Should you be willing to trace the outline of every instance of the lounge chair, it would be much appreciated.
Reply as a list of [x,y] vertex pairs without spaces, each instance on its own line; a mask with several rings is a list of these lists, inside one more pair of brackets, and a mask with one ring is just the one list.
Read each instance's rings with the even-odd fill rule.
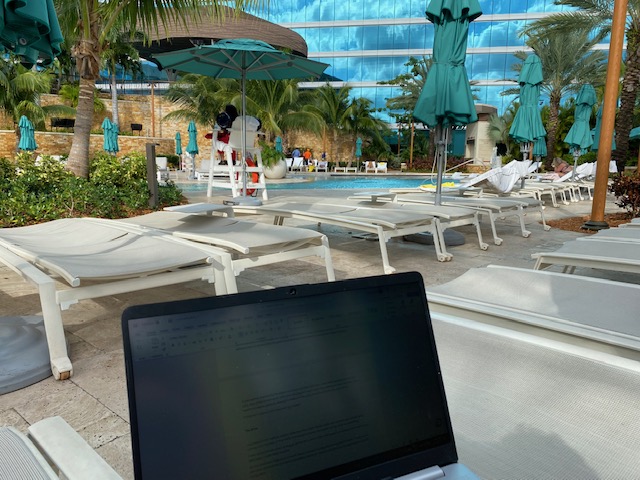
[[318,202],[309,202],[306,198],[305,201],[283,201],[257,206],[233,206],[236,213],[273,215],[275,224],[282,225],[285,218],[300,219],[320,224],[324,223],[361,231],[377,235],[383,263],[384,273],[390,274],[396,271],[390,264],[386,246],[386,242],[391,238],[417,233],[428,232],[432,234],[437,257],[440,262],[450,260],[451,256],[446,252],[438,218],[409,209],[389,209],[385,210],[361,207],[354,205],[340,205]]
[[352,205],[376,209],[400,209],[402,210],[411,209],[416,212],[436,217],[440,220],[440,227],[441,232],[449,228],[471,225],[475,227],[480,249],[485,250],[489,247],[483,240],[479,218],[479,210],[460,206],[442,205],[437,205],[430,203],[423,203],[394,201],[395,194],[391,193],[385,193],[379,194],[366,192],[351,196],[346,200]]
[[155,212],[145,215],[124,219],[118,221],[154,229],[158,229],[184,239],[223,248],[233,255],[233,270],[236,275],[249,268],[313,256],[321,258],[324,262],[328,280],[334,282],[335,278],[327,236],[323,234],[305,229],[277,226],[227,217],[206,215],[214,211],[216,205],[206,204],[194,204],[186,206],[172,207],[172,211]]
[[[630,478],[640,471],[640,431],[636,406],[640,389],[640,362],[623,357],[637,351],[582,337],[581,332],[597,335],[598,329],[577,323],[575,335],[558,332],[559,339],[544,338],[555,331],[545,328],[537,328],[510,318],[511,308],[498,306],[496,315],[489,311],[487,319],[506,317],[499,327],[467,319],[483,306],[483,298],[467,309],[466,292],[450,286],[451,300],[462,302],[462,309],[441,313],[442,303],[426,288],[449,407],[456,432],[456,444],[465,462],[481,478],[525,479],[530,478]],[[526,293],[501,281],[493,290],[492,279],[500,280],[499,274],[486,278],[481,274],[490,273],[488,268],[475,278],[481,283],[465,283],[471,288],[492,294],[504,285],[513,299],[527,301],[529,289],[539,284],[536,280],[523,286]],[[582,302],[591,299],[593,303],[604,296],[595,285],[589,290],[594,296],[580,295],[572,296],[579,309]],[[535,313],[550,300],[543,291],[534,297],[541,302],[527,302]],[[552,318],[563,317],[563,310],[551,312]],[[519,304],[513,309],[531,319]],[[618,284],[604,289],[616,295]],[[535,320],[547,321],[545,315],[534,315]],[[624,334],[613,334],[611,339],[624,339]],[[613,312],[619,306],[611,301]],[[605,319],[612,318],[611,312],[607,312]]]
[[377,171],[377,165],[375,161],[368,161],[364,162],[364,169],[365,173],[376,173]]
[[[457,206],[476,209],[482,215],[488,217],[495,245],[502,245],[503,239],[497,236],[496,220],[512,216],[518,217],[522,235],[525,238],[530,236],[531,232],[527,230],[524,221],[526,213],[525,209],[532,205],[517,198],[481,197],[474,197],[445,195],[441,197],[442,205]],[[435,204],[435,197],[432,193],[424,193],[418,193],[398,195],[395,201],[399,203]],[[537,207],[539,211],[543,225],[546,231],[550,229],[546,224],[542,205],[538,203]]]
[[490,265],[484,268],[472,268],[456,279],[445,284],[427,288],[427,295],[432,313],[482,322],[514,330],[523,331],[577,345],[585,345],[584,340],[588,341],[589,347],[603,351],[619,349],[621,356],[630,357],[640,360],[640,323],[636,322],[640,305],[640,285],[631,284],[596,278],[571,275],[556,272],[542,271]]
[[375,173],[387,173],[387,162],[378,162],[375,167]]
[[328,172],[328,162],[326,161],[321,161],[323,160],[319,161],[318,160],[316,167],[316,171],[319,172],[324,171],[325,173]]
[[60,417],[56,416],[43,419],[28,427],[28,437],[12,427],[0,427],[0,478],[15,480],[50,479],[87,480],[123,480],[84,439]]
[[[215,284],[216,294],[237,292],[231,257],[225,250],[176,238],[160,232],[149,232],[121,222],[89,218],[70,218],[36,225],[0,230],[0,261],[37,287],[39,292],[53,375],[58,379],[66,379],[72,375],[72,365],[68,355],[62,320],[62,310],[81,300],[198,280],[205,280]],[[56,281],[65,282],[69,287],[58,288]]]
[[304,165],[304,158],[302,157],[296,157],[294,158],[293,158],[291,170],[293,171],[297,171],[301,172],[307,170],[306,165]]
[[[606,240],[611,241],[634,242],[640,242],[640,228],[627,228],[622,225],[620,226],[624,228],[609,228],[598,231],[598,232],[587,237],[580,237],[580,240]],[[634,225],[640,226],[640,222]]]
[[211,161],[206,159],[202,159],[199,165],[196,169],[194,173],[196,180],[205,180],[210,178],[211,171]]
[[637,242],[627,242],[592,239],[588,240],[578,240],[568,241],[555,251],[535,253],[531,257],[537,261],[533,269],[542,270],[557,265],[563,266],[563,272],[573,273],[576,267],[582,267],[623,272],[640,273],[640,249]]

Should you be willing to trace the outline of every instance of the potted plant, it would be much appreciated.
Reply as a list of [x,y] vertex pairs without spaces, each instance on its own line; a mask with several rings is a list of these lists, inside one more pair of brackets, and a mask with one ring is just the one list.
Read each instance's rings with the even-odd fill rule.
[[262,163],[264,171],[265,177],[271,179],[280,179],[286,177],[287,167],[285,158],[283,153],[278,151],[272,146],[264,142],[260,142],[261,150]]

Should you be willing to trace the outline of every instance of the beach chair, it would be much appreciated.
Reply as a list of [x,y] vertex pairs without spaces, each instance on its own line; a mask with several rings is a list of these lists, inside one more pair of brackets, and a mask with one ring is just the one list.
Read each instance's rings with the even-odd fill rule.
[[122,222],[90,218],[68,218],[30,226],[0,230],[0,261],[36,287],[39,292],[52,371],[55,379],[66,379],[72,375],[72,365],[68,355],[61,312],[79,301],[94,298],[197,280],[207,281],[215,284],[215,292],[219,294],[238,292],[230,254],[222,249],[181,239],[158,231],[150,232]]
[[640,249],[637,242],[627,241],[613,241],[602,239],[591,239],[587,240],[576,240],[568,241],[555,251],[535,253],[531,257],[536,260],[534,269],[543,270],[555,265],[562,266],[564,273],[573,273],[577,267],[581,267],[622,272],[640,273]]
[[619,350],[623,356],[640,360],[640,324],[636,321],[640,307],[640,285],[631,284],[598,278],[570,275],[561,273],[491,265],[483,268],[472,268],[457,278],[443,285],[428,287],[427,294],[432,313],[438,313],[521,331],[577,345],[587,342],[590,348],[602,351]]
[[210,178],[211,161],[206,159],[202,159],[199,166],[196,169],[194,174],[196,180],[205,180]]
[[39,421],[28,427],[28,437],[12,427],[0,427],[0,478],[10,480],[56,479],[79,480],[123,480],[86,441],[61,417],[54,416]]
[[[327,237],[323,234],[305,229],[277,226],[232,218],[233,210],[229,207],[203,203],[183,206],[170,207],[165,211],[119,220],[117,221],[163,231],[180,238],[225,249],[233,256],[232,267],[236,276],[245,270],[250,268],[309,257],[318,257],[324,262],[328,281],[335,281],[335,276]],[[231,213],[231,217],[213,216],[213,212]]]
[[326,173],[328,172],[328,162],[326,161],[318,161],[317,163],[316,170],[317,172],[321,172],[322,171]]
[[439,261],[451,260],[451,256],[446,250],[439,219],[429,215],[409,209],[376,209],[353,205],[338,205],[306,198],[300,201],[284,199],[280,201],[260,206],[246,206],[242,205],[233,207],[236,213],[270,215],[274,217],[274,224],[282,225],[285,219],[300,219],[319,224],[325,223],[377,235],[378,242],[382,259],[384,273],[389,274],[395,272],[395,268],[390,265],[386,244],[389,239],[417,233],[427,232],[432,234],[437,257]]
[[302,157],[294,157],[292,163],[291,171],[296,171],[300,171],[298,172],[306,171],[306,167],[304,164],[304,158]]
[[376,162],[372,161],[368,161],[364,162],[364,169],[365,173],[376,173],[377,169]]
[[387,173],[387,162],[378,162],[375,167],[375,173]]

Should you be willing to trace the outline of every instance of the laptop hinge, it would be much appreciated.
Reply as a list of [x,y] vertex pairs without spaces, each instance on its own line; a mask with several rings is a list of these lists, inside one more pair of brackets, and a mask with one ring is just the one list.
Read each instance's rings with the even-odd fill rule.
[[442,478],[445,476],[443,471],[439,466],[435,466],[405,475],[400,477],[396,477],[396,480],[433,480]]

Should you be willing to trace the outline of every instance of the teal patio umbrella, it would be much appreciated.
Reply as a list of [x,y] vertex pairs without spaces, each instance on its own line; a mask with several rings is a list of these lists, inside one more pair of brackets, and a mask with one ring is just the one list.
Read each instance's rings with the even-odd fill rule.
[[61,46],[63,39],[58,20],[52,0],[23,0],[17,1],[3,0],[0,5],[0,50],[5,49],[13,52],[20,57],[23,63],[29,68],[36,64],[37,60],[41,58],[43,66],[49,66],[55,57],[61,53]]
[[[602,104],[598,110],[596,114],[596,124],[593,130],[593,143],[591,146],[591,150],[596,151],[599,149],[599,145],[601,129],[602,115]],[[612,139],[612,151],[616,149],[615,134],[615,129]],[[631,139],[631,135],[629,138]]]
[[18,146],[19,149],[25,151],[33,151],[37,149],[37,145],[35,141],[34,127],[31,121],[24,115],[22,115],[19,121],[18,125],[20,132],[20,140]]
[[277,136],[275,140],[275,150],[280,153],[283,153],[283,149],[282,138],[279,136]]
[[175,136],[175,151],[176,155],[182,155],[183,151],[182,152],[181,136],[179,132],[177,132]]
[[195,179],[195,155],[199,153],[197,141],[197,129],[194,121],[192,119],[188,126],[189,141],[185,150],[189,154],[191,163],[191,167],[189,177],[189,179]]
[[119,151],[118,140],[118,127],[108,118],[106,116],[102,123],[101,127],[103,130],[103,149],[107,152],[115,155]]
[[543,80],[542,67],[541,61],[537,55],[531,54],[526,59],[522,66],[519,77],[520,91],[520,105],[513,122],[509,131],[509,136],[521,145],[521,151],[523,155],[523,161],[527,159],[537,139],[546,137],[546,132],[543,125],[538,107],[538,103],[540,94],[540,87]]
[[246,103],[246,80],[277,80],[298,78],[307,79],[319,77],[328,65],[299,56],[281,51],[264,42],[251,39],[225,39],[210,45],[200,45],[192,48],[154,55],[153,60],[163,69],[171,69],[181,72],[195,73],[215,78],[232,78],[241,80],[242,115],[244,120],[242,126],[243,197],[246,197]]
[[449,142],[450,127],[456,125],[466,125],[478,120],[464,63],[466,56],[469,23],[478,18],[482,13],[478,0],[431,0],[427,8],[426,16],[434,25],[433,64],[428,73],[424,87],[416,104],[413,115],[417,120],[430,127],[435,128],[437,145],[436,156],[438,179],[435,204],[441,204],[441,187],[443,174],[446,163],[446,146]]
[[574,115],[574,122],[564,139],[565,143],[569,144],[574,158],[574,164],[573,168],[574,176],[578,158],[582,153],[587,151],[593,144],[593,139],[589,122],[591,117],[593,106],[596,102],[596,94],[592,85],[588,84],[583,84],[576,98],[576,105]]
[[362,140],[359,136],[356,140],[355,155],[355,156],[357,160],[357,168],[359,172],[359,162],[362,155]]

